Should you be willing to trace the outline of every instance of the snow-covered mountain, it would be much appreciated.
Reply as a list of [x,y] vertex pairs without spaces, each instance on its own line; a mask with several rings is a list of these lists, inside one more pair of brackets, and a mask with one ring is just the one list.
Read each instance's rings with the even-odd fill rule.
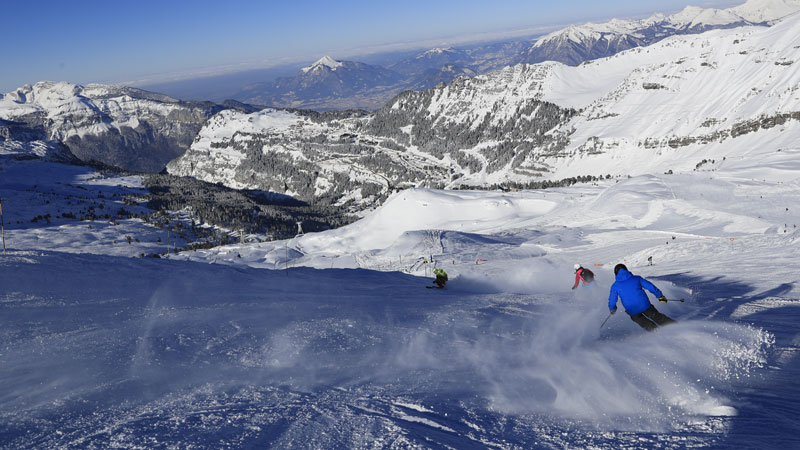
[[[288,108],[327,109],[341,109],[370,107],[374,108],[396,94],[397,90],[392,90],[401,79],[401,75],[385,68],[352,61],[338,61],[328,56],[325,56],[309,66],[302,68],[297,75],[290,77],[282,77],[272,82],[258,83],[245,87],[242,91],[234,95],[233,98],[249,103]],[[374,95],[389,89],[389,93],[365,103],[357,99],[367,93]]]
[[712,29],[740,27],[755,24],[732,10],[707,9],[689,6],[679,13],[668,16],[657,14],[642,20],[624,20],[616,19],[600,24],[588,23],[581,25],[572,25],[539,38],[527,51],[521,62],[534,63],[545,61],[557,61],[570,65],[576,65],[582,62],[609,56],[631,48],[649,45],[670,36],[701,33]]
[[473,76],[477,73],[469,66],[476,60],[466,52],[449,48],[436,48],[391,65],[387,68],[351,61],[341,61],[325,56],[307,67],[301,68],[295,76],[279,78],[272,82],[258,83],[247,86],[232,97],[250,103],[285,108],[297,108],[318,110],[345,109],[356,109],[377,110],[402,91],[409,89],[421,90],[428,89],[442,82],[446,83],[459,76]]
[[409,84],[408,89],[413,90],[424,90],[432,88],[439,84],[448,83],[456,78],[463,77],[471,77],[476,75],[476,72],[466,67],[449,64],[446,64],[438,68],[429,69],[416,76]]
[[[464,179],[482,183],[506,180],[523,181],[535,172],[553,180],[580,175],[621,175],[671,170],[692,170],[695,164],[709,156],[748,151],[754,140],[769,138],[772,143],[759,149],[773,151],[791,144],[796,135],[800,98],[797,88],[800,76],[794,65],[800,58],[800,17],[793,16],[770,28],[753,27],[669,38],[651,46],[633,49],[577,68],[556,63],[516,66],[469,79],[459,79],[444,87],[398,97],[375,116],[369,128],[379,134],[398,138],[406,133],[420,149],[428,145],[444,150],[454,139],[440,130],[466,125],[472,133],[490,126],[500,130],[520,120],[520,111],[536,100],[579,111],[555,127],[543,126],[549,144],[540,144],[531,136],[516,137],[506,132],[494,139],[483,138],[472,145],[462,142],[449,156],[458,163],[457,153],[483,156],[487,162],[480,171],[459,170],[472,173]],[[718,144],[732,138],[724,147]]]
[[[204,98],[220,102],[232,98],[262,105],[322,110],[358,108],[375,111],[397,94],[407,89],[421,90],[433,87],[431,74],[438,72],[442,81],[449,82],[448,73],[442,70],[443,65],[451,65],[463,69],[466,76],[470,72],[481,74],[522,63],[532,64],[547,61],[557,61],[572,65],[612,55],[631,48],[649,45],[667,37],[679,34],[695,34],[713,29],[737,27],[754,24],[771,25],[780,19],[800,10],[799,0],[750,0],[739,6],[727,9],[688,7],[673,15],[655,14],[646,19],[636,20],[615,19],[604,23],[574,24],[544,36],[531,36],[498,42],[470,44],[458,47],[439,47],[423,50],[416,54],[406,52],[388,53],[370,57],[372,68],[383,66],[395,73],[398,79],[387,85],[384,81],[371,88],[359,87],[360,79],[356,79],[354,86],[347,86],[348,80],[343,78],[341,88],[334,92],[330,86],[319,85],[328,93],[321,95],[308,85],[300,95],[290,90],[296,86],[286,80],[301,79],[316,66],[331,68],[343,67],[341,62],[327,56],[304,69],[281,67],[282,85],[276,89],[277,81],[264,82],[278,76],[275,70],[264,72],[262,78],[252,82],[253,73],[240,74],[174,83],[152,85],[149,89],[189,99]],[[294,76],[287,76],[289,70],[296,70]],[[209,86],[198,91],[198,86]]]
[[321,73],[325,73],[325,69],[329,69],[331,71],[336,71],[336,70],[346,66],[345,63],[335,60],[329,56],[326,55],[321,58],[311,65],[307,67],[302,68],[300,72],[307,73],[312,73],[316,72]]
[[[389,194],[394,188],[417,185],[462,186],[522,185],[576,179],[673,171],[693,171],[705,161],[719,161],[791,148],[800,134],[800,73],[796,69],[800,56],[800,15],[792,16],[770,28],[757,26],[672,37],[648,47],[641,47],[576,67],[553,62],[515,66],[472,78],[464,77],[426,91],[402,93],[376,113],[366,116],[304,116],[299,113],[271,111],[251,115],[224,113],[215,117],[184,156],[168,165],[169,172],[233,186],[273,190],[310,199],[326,196],[336,202],[354,201],[363,206],[371,193]],[[358,191],[366,180],[370,188]]]
[[416,76],[432,70],[440,71],[442,67],[449,66],[456,66],[467,67],[473,63],[473,59],[468,52],[461,50],[448,47],[446,48],[434,48],[389,66],[390,69],[407,76]]
[[358,109],[377,110],[395,95],[407,89],[424,90],[462,75],[471,76],[523,63],[532,64],[548,61],[556,61],[571,65],[610,56],[628,49],[650,45],[671,36],[700,33],[714,29],[723,29],[754,25],[770,25],[800,10],[800,0],[750,0],[746,3],[730,9],[705,8],[690,6],[673,15],[655,14],[648,18],[639,20],[626,20],[616,19],[603,23],[574,24],[533,40],[512,41],[459,49],[448,47],[431,49],[389,65],[386,69],[361,63],[339,61],[327,56],[300,70],[296,76],[280,78],[273,82],[251,84],[232,96],[246,102],[270,106],[324,110],[337,109]]
[[671,36],[700,33],[714,29],[724,29],[752,25],[771,25],[783,18],[800,11],[800,0],[749,0],[744,4],[727,9],[704,8],[689,6],[674,15],[655,14],[648,18],[639,20],[628,20],[614,19],[608,22],[579,24],[571,25],[536,39],[534,43],[520,54],[517,63],[535,63],[547,61],[556,61],[571,65],[577,65],[583,62],[610,56],[631,48],[650,45]]
[[[715,31],[699,36],[670,38],[650,47],[633,50],[593,64],[575,68],[557,67],[550,87],[571,86],[568,90],[592,88],[604,93],[588,103],[557,88],[544,95],[545,99],[582,108],[582,112],[570,121],[570,143],[565,150],[569,165],[551,159],[560,177],[592,168],[607,168],[611,174],[636,173],[673,170],[688,171],[703,160],[718,160],[766,154],[794,147],[800,128],[800,71],[795,67],[800,58],[800,15],[796,15],[770,28],[756,27],[738,30]],[[636,67],[619,78],[612,75],[613,67]]]
[[[28,136],[24,142],[4,137],[6,149],[14,141],[18,152],[63,154],[62,143],[82,160],[95,160],[130,169],[157,171],[172,157],[168,171],[237,188],[257,189],[295,196],[313,203],[348,205],[355,211],[370,207],[397,189],[413,186],[536,186],[656,171],[691,171],[700,163],[740,154],[759,139],[770,139],[770,146],[757,146],[770,152],[791,145],[800,108],[796,105],[797,15],[789,15],[771,28],[755,26],[678,36],[575,67],[554,62],[510,67],[475,77],[461,76],[445,85],[446,78],[470,73],[468,68],[447,65],[427,79],[436,88],[400,94],[374,114],[268,110],[261,113],[242,103],[205,124],[206,118],[223,107],[210,104],[187,103],[143,91],[95,85],[84,87],[61,83],[40,83],[0,97],[0,118],[13,123],[15,136]],[[324,58],[300,71],[304,77],[324,79],[347,71],[350,63]],[[699,14],[689,8],[670,20],[675,23],[718,23],[708,17],[727,17],[727,13]],[[717,145],[732,137],[737,145]],[[424,57],[450,52],[443,48]]]
[[101,85],[82,86],[63,82],[39,82],[32,86],[28,85],[0,97],[0,118],[32,130],[40,135],[23,137],[17,142],[44,141],[63,144],[77,157],[84,161],[94,161],[130,170],[156,172],[162,170],[168,161],[183,154],[207,119],[223,108],[207,102],[182,102],[163,95],[132,88]]
[[745,3],[729,10],[750,22],[772,24],[790,15],[797,13],[800,9],[800,0],[749,0]]
[[304,201],[320,204],[352,205],[356,211],[371,207],[395,189],[416,186],[423,182],[428,186],[443,186],[442,182],[447,176],[447,169],[426,154],[407,152],[392,140],[376,137],[359,132],[364,116],[358,113],[321,113],[267,109],[253,114],[225,110],[211,118],[185,155],[167,164],[167,171],[172,175],[187,176],[240,189],[256,189],[289,195]]

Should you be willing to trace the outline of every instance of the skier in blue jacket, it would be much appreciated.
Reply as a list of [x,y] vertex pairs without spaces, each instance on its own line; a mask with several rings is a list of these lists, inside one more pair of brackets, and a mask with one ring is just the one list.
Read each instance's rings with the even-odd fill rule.
[[620,299],[625,310],[632,320],[648,331],[653,331],[660,326],[675,322],[674,320],[656,310],[650,301],[644,289],[653,293],[661,303],[666,303],[667,299],[655,285],[643,278],[632,274],[624,264],[617,264],[614,269],[616,280],[610,290],[608,306],[611,314],[615,313],[617,309],[617,300]]

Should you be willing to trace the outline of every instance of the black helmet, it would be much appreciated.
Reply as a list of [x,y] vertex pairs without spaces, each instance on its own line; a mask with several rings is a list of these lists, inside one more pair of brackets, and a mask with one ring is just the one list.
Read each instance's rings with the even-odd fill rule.
[[628,269],[624,264],[620,263],[615,266],[614,269],[615,277],[621,269],[623,269],[627,271]]

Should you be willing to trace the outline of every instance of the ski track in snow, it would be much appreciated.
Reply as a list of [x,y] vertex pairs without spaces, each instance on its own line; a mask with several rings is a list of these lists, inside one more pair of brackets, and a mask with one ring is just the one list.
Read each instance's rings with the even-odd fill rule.
[[[356,224],[283,242],[236,245],[177,255],[167,260],[131,258],[155,246],[159,231],[135,219],[112,225],[65,220],[29,222],[46,204],[53,216],[66,202],[103,193],[110,202],[141,191],[140,180],[97,175],[85,168],[2,159],[0,173],[8,253],[0,259],[0,440],[6,448],[626,448],[794,448],[800,444],[796,434],[800,336],[796,270],[798,185],[783,171],[773,180],[771,171],[743,165],[728,173],[646,176],[568,188],[514,193],[412,190],[400,192]],[[621,261],[656,283],[670,297],[687,301],[656,306],[680,322],[650,335],[620,312],[601,329],[613,264]],[[593,269],[597,282],[570,292],[575,261]],[[432,264],[447,269],[451,280],[446,290],[426,290]],[[124,234],[141,238],[124,243]]]

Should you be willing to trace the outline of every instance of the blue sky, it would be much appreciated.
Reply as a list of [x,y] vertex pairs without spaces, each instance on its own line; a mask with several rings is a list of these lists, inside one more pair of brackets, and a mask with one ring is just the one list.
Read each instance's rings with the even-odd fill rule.
[[412,0],[397,2],[358,0],[349,1],[323,0],[266,1],[216,0],[212,1],[142,0],[131,2],[84,0],[3,0],[0,4],[0,40],[3,44],[0,63],[0,92],[8,92],[24,84],[44,80],[67,81],[83,84],[93,82],[163,81],[167,77],[267,67],[283,62],[309,60],[328,54],[339,59],[382,49],[412,47],[418,44],[443,44],[460,42],[475,36],[494,36],[513,32],[519,34],[557,25],[604,20],[614,17],[642,17],[654,12],[676,12],[687,5],[729,7],[745,1],[715,0],[605,0],[550,1],[530,0],[460,0],[456,1]]

